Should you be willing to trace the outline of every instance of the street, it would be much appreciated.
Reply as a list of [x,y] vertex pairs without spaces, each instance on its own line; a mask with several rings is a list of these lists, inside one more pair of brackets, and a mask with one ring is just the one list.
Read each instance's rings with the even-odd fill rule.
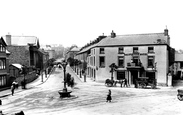
[[[91,78],[87,78],[87,81],[88,82],[82,82],[71,69],[69,66],[66,71],[70,73],[75,79],[76,85],[73,89],[67,86],[68,90],[72,90],[71,98],[67,98],[61,99],[59,96],[58,91],[63,89],[63,72],[60,68],[56,68],[54,72],[50,76],[48,80],[44,83],[40,85],[30,89],[20,92],[16,93],[16,91],[14,96],[9,96],[1,98],[2,102],[0,109],[5,114],[9,115],[20,111],[24,111],[25,115],[52,115],[65,114],[70,115],[74,114],[87,115],[131,115],[182,115],[183,111],[182,106],[183,102],[179,101],[176,96],[177,94],[177,88],[171,88],[161,87],[157,89],[146,89],[126,88],[122,88],[118,85],[117,87],[106,87],[103,83],[99,83],[91,81],[88,81]],[[112,103],[106,102],[106,97],[108,93],[108,89],[111,89],[112,93]]]

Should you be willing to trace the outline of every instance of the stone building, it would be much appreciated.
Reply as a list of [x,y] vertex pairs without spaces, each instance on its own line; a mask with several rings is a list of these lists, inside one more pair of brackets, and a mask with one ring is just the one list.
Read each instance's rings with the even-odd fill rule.
[[35,67],[36,68],[42,69],[43,67],[43,55],[44,55],[42,51],[40,51],[40,47],[39,40],[37,37],[33,36],[17,36],[8,35],[4,36],[4,37],[7,44],[7,48],[11,53],[9,57],[9,64],[17,64],[17,63],[22,65]]
[[9,67],[9,58],[10,52],[8,52],[6,46],[7,48],[7,45],[2,37],[1,36],[0,43],[0,88],[7,87],[9,85],[7,81],[9,80],[9,75],[8,71]]
[[141,77],[146,77],[151,79],[155,79],[157,80],[157,84],[160,85],[167,86],[168,82],[168,79],[169,67],[173,64],[174,60],[174,49],[170,47],[170,37],[168,34],[168,29],[165,29],[164,32],[160,33],[137,34],[121,35],[117,35],[112,31],[111,35],[92,45],[83,49],[78,53],[77,58],[80,59],[84,53],[87,54],[87,63],[88,61],[87,69],[87,73],[93,80],[100,81],[104,81],[111,78],[111,68],[109,67],[113,62],[118,67],[114,73],[113,74],[114,80],[118,80],[126,78],[131,86],[135,85],[135,80]]

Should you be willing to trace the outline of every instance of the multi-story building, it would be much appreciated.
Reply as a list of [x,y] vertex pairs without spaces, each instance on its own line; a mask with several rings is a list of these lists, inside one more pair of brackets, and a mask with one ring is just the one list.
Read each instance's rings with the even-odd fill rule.
[[51,45],[41,45],[41,48],[45,50],[44,51],[48,53],[49,57],[49,59],[50,59],[54,58],[55,60],[56,54],[56,53],[54,49],[52,49]]
[[9,85],[7,81],[9,80],[9,75],[8,71],[9,67],[9,58],[10,52],[6,50],[7,45],[2,37],[1,36],[0,43],[0,88],[7,87]]
[[168,78],[169,68],[172,63],[173,63],[174,59],[174,51],[175,50],[170,47],[170,38],[168,34],[168,30],[166,29],[165,28],[164,32],[160,33],[139,34],[121,35],[117,35],[112,31],[111,35],[94,44],[89,48],[85,48],[78,53],[78,58],[80,54],[81,56],[83,51],[87,49],[87,52],[89,52],[87,59],[88,64],[87,69],[87,75],[94,79],[92,80],[100,81],[104,81],[111,78],[111,69],[109,66],[113,63],[118,66],[116,70],[113,74],[114,79],[117,80],[126,78],[127,79],[129,84],[131,85],[135,84],[135,80],[138,78],[142,77],[146,77],[154,79],[156,79],[158,85],[167,85],[168,83]]
[[17,36],[7,35],[5,36],[4,36],[8,51],[12,53],[10,54],[9,58],[10,64],[15,64],[17,63],[22,65],[31,66],[41,69],[43,68],[43,52],[39,49],[40,47],[39,43],[39,39],[37,37],[33,36]]

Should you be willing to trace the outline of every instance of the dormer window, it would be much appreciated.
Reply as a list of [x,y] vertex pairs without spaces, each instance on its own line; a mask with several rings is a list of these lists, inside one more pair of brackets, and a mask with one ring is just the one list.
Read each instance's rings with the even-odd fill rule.
[[133,53],[138,53],[138,47],[133,47]]
[[104,48],[100,48],[100,54],[104,54],[105,52]]
[[148,53],[154,53],[154,47],[148,47]]
[[123,47],[119,47],[118,49],[118,53],[121,54],[125,53],[124,52],[124,48]]

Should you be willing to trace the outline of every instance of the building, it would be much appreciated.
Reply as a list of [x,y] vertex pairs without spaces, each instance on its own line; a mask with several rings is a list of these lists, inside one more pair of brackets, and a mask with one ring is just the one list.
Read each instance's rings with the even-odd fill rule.
[[9,57],[9,64],[19,64],[27,66],[30,66],[41,69],[43,68],[43,53],[44,52],[40,51],[39,39],[37,37],[33,36],[17,36],[8,35],[4,36],[5,41],[7,44],[7,48],[11,53]]
[[112,31],[111,35],[103,38],[103,39],[83,49],[78,53],[77,58],[82,57],[83,53],[87,53],[87,75],[91,77],[94,80],[99,81],[103,81],[103,82],[107,79],[111,79],[111,69],[109,66],[113,63],[118,66],[116,70],[113,74],[114,80],[118,80],[126,78],[131,86],[135,85],[135,80],[141,77],[147,77],[151,79],[156,79],[158,85],[167,86],[168,82],[168,79],[169,67],[173,64],[174,60],[174,49],[170,47],[170,37],[168,34],[168,29],[165,29],[164,32],[160,33],[137,34],[121,35],[117,35]]
[[10,53],[11,52],[7,51],[7,45],[2,37],[1,36],[0,43],[0,88],[7,87],[9,85],[8,80],[10,79],[9,76],[8,70],[9,68],[9,57]]
[[41,49],[42,49],[46,52],[47,52],[49,56],[49,60],[50,59],[54,58],[55,60],[56,54],[56,53],[54,49],[51,49],[53,48],[49,45],[41,45]]

